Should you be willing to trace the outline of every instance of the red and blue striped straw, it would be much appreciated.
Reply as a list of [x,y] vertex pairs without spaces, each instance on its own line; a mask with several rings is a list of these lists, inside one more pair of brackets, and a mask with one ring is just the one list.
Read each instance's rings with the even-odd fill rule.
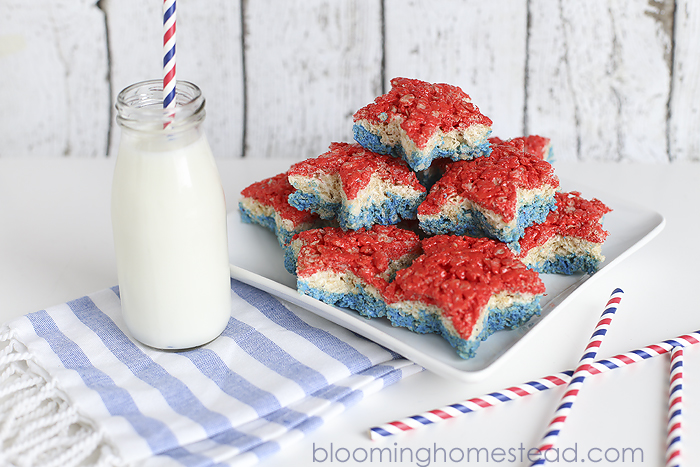
[[176,95],[176,0],[164,0],[163,5],[163,108],[168,110],[164,128],[172,123],[176,101],[175,97]]
[[[483,409],[494,406],[553,388],[568,384],[574,372],[569,370],[515,386],[503,390],[449,405],[370,428],[370,439],[379,439],[413,430]],[[588,369],[589,375],[596,375],[668,353],[675,347],[688,347],[700,343],[700,330],[691,333],[682,335],[675,338],[634,350],[592,363]]]
[[544,465],[546,461],[546,452],[553,447],[569,414],[587,375],[589,374],[588,368],[595,358],[614,316],[623,294],[623,290],[618,288],[613,291],[609,300],[582,356],[558,408],[557,409],[538,448],[541,455],[531,466]]
[[679,346],[672,349],[671,356],[670,382],[669,401],[669,413],[667,433],[666,467],[680,467],[681,463],[681,441],[682,419],[683,360],[684,356],[683,347]]

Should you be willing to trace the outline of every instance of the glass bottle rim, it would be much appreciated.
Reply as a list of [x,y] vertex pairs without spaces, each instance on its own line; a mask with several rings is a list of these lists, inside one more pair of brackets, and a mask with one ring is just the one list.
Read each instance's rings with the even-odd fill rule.
[[193,83],[181,80],[176,83],[175,107],[171,109],[163,109],[163,81],[155,79],[135,83],[125,88],[118,94],[115,106],[117,111],[117,121],[120,126],[138,130],[163,130],[165,121],[171,123],[166,127],[173,130],[186,128],[203,120],[205,115],[205,99],[200,88]]

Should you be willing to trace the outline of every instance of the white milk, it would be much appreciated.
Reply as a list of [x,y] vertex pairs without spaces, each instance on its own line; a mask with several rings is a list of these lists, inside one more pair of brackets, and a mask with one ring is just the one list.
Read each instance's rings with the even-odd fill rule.
[[187,131],[188,135],[173,142],[162,138],[149,138],[128,129],[122,133],[112,187],[112,220],[123,316],[133,337],[146,345],[164,349],[181,349],[201,345],[214,339],[223,331],[230,317],[231,297],[228,255],[225,200],[215,162],[204,133],[195,128]]

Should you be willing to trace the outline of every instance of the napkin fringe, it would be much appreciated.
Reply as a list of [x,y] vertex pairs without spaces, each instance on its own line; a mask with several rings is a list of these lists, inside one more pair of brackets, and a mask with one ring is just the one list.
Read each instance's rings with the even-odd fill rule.
[[98,467],[118,466],[124,464],[113,452],[102,432],[82,416],[57,386],[56,379],[50,376],[38,363],[35,358],[16,337],[13,329],[1,327],[0,335],[0,466],[19,467],[41,465],[47,467],[93,466]]

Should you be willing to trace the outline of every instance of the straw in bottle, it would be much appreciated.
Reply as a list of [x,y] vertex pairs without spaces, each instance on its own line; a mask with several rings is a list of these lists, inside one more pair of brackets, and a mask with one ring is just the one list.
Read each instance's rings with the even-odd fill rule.
[[176,0],[164,0],[163,5],[163,107],[166,111],[166,120],[164,127],[170,126],[174,117],[174,110],[176,103],[175,97],[176,93]]

